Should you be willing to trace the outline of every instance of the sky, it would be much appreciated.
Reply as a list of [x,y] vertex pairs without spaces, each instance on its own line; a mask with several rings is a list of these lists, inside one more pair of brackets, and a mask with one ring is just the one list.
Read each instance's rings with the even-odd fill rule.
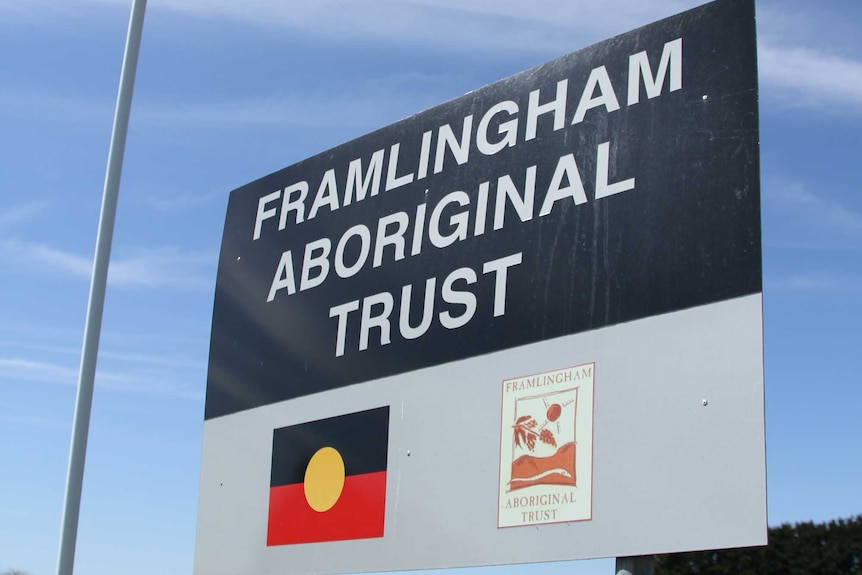
[[[118,207],[90,431],[75,572],[90,575],[192,572],[209,333],[218,253],[229,191],[243,184],[363,134],[527,68],[700,4],[685,0],[473,0],[322,0],[300,3],[275,0],[150,0],[147,10]],[[130,5],[128,0],[0,0],[0,571],[13,567],[40,575],[55,572],[77,375],[105,166]],[[862,513],[862,435],[859,324],[862,313],[862,202],[858,134],[862,126],[862,4],[852,1],[762,0],[757,4],[761,139],[768,524],[849,517]],[[612,559],[471,570],[477,573],[612,573]]]

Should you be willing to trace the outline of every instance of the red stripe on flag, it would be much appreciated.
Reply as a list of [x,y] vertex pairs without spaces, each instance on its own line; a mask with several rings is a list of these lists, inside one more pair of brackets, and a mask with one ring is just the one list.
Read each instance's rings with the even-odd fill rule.
[[318,512],[312,509],[306,500],[302,483],[271,487],[270,492],[267,538],[267,546],[380,537],[384,534],[386,471],[347,476],[341,496],[332,508],[324,512]]

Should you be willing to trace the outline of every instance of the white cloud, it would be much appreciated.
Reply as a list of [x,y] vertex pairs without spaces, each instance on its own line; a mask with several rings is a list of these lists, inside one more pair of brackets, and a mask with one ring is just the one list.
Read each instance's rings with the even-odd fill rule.
[[[299,3],[276,0],[154,0],[147,9],[274,30],[289,29],[321,38],[354,39],[426,45],[442,51],[484,51],[498,53],[535,53],[549,58],[700,5],[698,0],[616,0],[600,3],[589,0],[533,0],[378,0],[359,2],[352,0],[321,0]],[[838,14],[822,10],[804,12],[803,7],[767,2],[758,7],[759,69],[763,95],[786,108],[802,108],[830,112],[836,109],[862,112],[862,60],[847,52],[845,40],[825,38],[821,30],[834,28]],[[399,106],[399,97],[381,102],[380,97],[345,96],[340,100],[314,97],[297,98],[280,94],[249,101],[150,106],[142,102],[136,106],[132,121],[180,122],[205,124],[314,125],[325,122],[340,126],[376,126],[381,115],[387,123],[416,111],[416,107]],[[44,95],[0,94],[0,102],[4,107],[38,109],[58,119],[109,118],[110,105]],[[20,14],[42,8],[52,14],[55,0],[0,0],[0,13]],[[129,0],[69,0],[63,9],[89,13],[107,4],[129,7]],[[428,106],[440,100],[429,99]]]
[[[184,399],[201,399],[203,394],[200,390],[192,388],[186,383],[177,382],[170,372],[139,370],[124,364],[120,370],[115,364],[115,370],[98,369],[95,383],[98,388],[120,392],[139,393]],[[45,383],[74,386],[78,383],[79,370],[68,365],[19,357],[0,357],[0,380],[23,382]]]
[[[206,361],[188,359],[177,356],[153,354],[131,353],[114,350],[102,347],[99,352],[99,359],[149,365],[153,366],[175,368],[206,369]],[[81,352],[81,347],[49,345],[18,340],[0,339],[0,347],[11,348],[28,351],[46,352],[63,356],[79,356]],[[163,334],[158,334],[158,339],[162,341],[167,337]],[[27,360],[20,360],[23,367]]]
[[213,102],[201,102],[171,105],[156,105],[144,102],[135,112],[135,121],[147,127],[160,126],[191,125],[207,128],[239,126],[243,127],[254,126],[279,128],[285,126],[300,126],[307,127],[322,126],[367,127],[381,116],[387,116],[387,121],[393,121],[383,102],[365,97],[345,96],[339,98],[315,97],[311,93],[306,97],[287,96],[261,99],[248,99]]
[[9,380],[31,381],[73,385],[77,382],[78,370],[65,365],[16,357],[0,357],[0,377]]
[[816,291],[828,289],[833,289],[840,284],[832,274],[824,274],[808,273],[806,274],[796,274],[785,278],[784,282],[786,286],[792,289],[802,291]]
[[172,356],[132,353],[124,353],[107,350],[100,352],[99,356],[104,359],[131,363],[146,364],[162,367],[185,368],[204,370],[206,369],[206,361],[198,361]]
[[90,125],[99,122],[109,126],[113,115],[113,103],[108,100],[100,101],[85,98],[53,93],[47,93],[20,88],[14,89],[6,88],[0,90],[0,115],[5,116],[19,118],[23,116],[37,118],[41,121],[56,123],[82,125]]
[[[57,427],[68,428],[70,422],[65,420],[41,416],[36,415],[0,414],[0,421],[17,426],[22,425],[26,425],[38,427]],[[6,511],[3,511],[4,516]]]
[[460,83],[453,76],[414,74],[371,78],[340,93],[328,92],[324,94],[310,92],[269,94],[263,97],[215,101],[168,104],[142,100],[134,112],[132,121],[146,128],[164,128],[178,125],[198,127],[204,129],[212,127],[268,127],[280,129],[286,126],[356,128],[367,130],[391,123],[459,94],[453,94],[452,86]]
[[618,0],[599,2],[592,0],[571,0],[565,3],[558,0],[534,0],[528,3],[518,0],[473,0],[469,2],[462,0],[409,0],[407,3],[437,11],[448,10],[454,13],[473,14],[484,17],[504,17],[523,22],[535,22],[546,26],[570,29],[597,29],[607,33],[621,32],[678,13],[702,3],[695,0]]
[[98,370],[96,377],[96,385],[100,388],[118,392],[135,393],[182,399],[199,400],[203,398],[202,390],[193,388],[186,383],[176,381],[169,373],[134,371],[125,368],[121,371]]
[[[161,7],[202,16],[247,21],[266,26],[291,26],[323,36],[358,37],[381,39],[408,39],[414,42],[432,42],[441,46],[524,50],[547,49],[575,31],[592,35],[604,33],[618,33],[694,6],[700,2],[689,0],[618,0],[611,2],[597,3],[591,0],[535,0],[529,3],[518,0],[475,0],[471,2],[460,0],[377,0],[373,2],[356,2],[352,0],[321,0],[303,3],[286,3],[279,0],[249,0],[239,3],[228,0],[165,0]],[[530,39],[530,43],[518,43]]]
[[143,199],[146,204],[157,211],[164,212],[176,212],[198,207],[217,201],[226,201],[226,192],[223,190],[216,190],[206,193],[199,193],[181,192],[168,195],[163,195],[157,196],[152,193],[146,194]]
[[[566,53],[606,37],[624,32],[699,5],[697,0],[617,0],[612,2],[541,0],[526,2],[519,0],[380,0],[360,3],[349,0],[327,0],[300,4],[271,0],[253,0],[239,4],[230,0],[164,0],[163,7],[195,15],[244,21],[263,26],[290,26],[321,36],[355,37],[430,44],[439,49],[545,53],[549,56]],[[799,26],[807,26],[804,38],[822,37],[822,26],[830,27],[823,19],[833,16],[812,17],[788,27],[789,16],[783,4],[771,6],[767,3],[766,9],[759,11],[758,28],[762,32],[758,55],[761,81],[768,96],[775,96],[783,105],[831,111],[836,105],[862,112],[862,61],[830,52],[827,46],[799,45]]]
[[54,345],[48,345],[40,343],[32,343],[20,340],[0,339],[0,346],[35,351],[40,351],[67,355],[80,353],[80,348],[66,347]]
[[775,209],[792,210],[796,217],[803,218],[823,229],[833,233],[837,232],[854,235],[862,234],[862,214],[847,207],[839,202],[814,193],[799,183],[782,181],[778,179],[769,179],[764,186],[764,196]]
[[811,293],[822,292],[841,292],[856,294],[862,287],[862,277],[852,274],[823,271],[807,271],[769,278],[767,278],[767,288],[772,287],[786,290]]
[[768,95],[775,95],[783,105],[793,108],[821,108],[825,110],[853,108],[862,112],[862,62],[838,55],[828,53],[811,48],[788,45],[775,45],[762,40],[758,47],[758,62],[761,82],[766,86],[764,92]]
[[205,268],[215,267],[217,259],[214,254],[188,253],[173,248],[145,249],[135,249],[131,254],[112,261],[109,270],[109,284],[158,288],[174,288],[196,290],[210,290],[215,283]]
[[[601,3],[590,0],[536,0],[529,2],[517,0],[378,0],[359,2],[352,0],[317,0],[313,2],[285,2],[281,0],[153,0],[148,5],[148,10],[180,13],[199,18],[238,22],[275,29],[289,28],[323,37],[405,41],[434,45],[439,48],[457,50],[468,49],[564,53],[583,46],[584,42],[576,42],[573,35],[593,41],[607,35],[620,33],[701,4],[698,0],[617,0]],[[104,5],[129,8],[131,0],[71,0],[61,3],[50,0],[0,0],[0,12],[18,16],[65,15],[96,9]]]
[[10,228],[33,217],[43,211],[46,206],[45,202],[32,202],[28,204],[2,209],[0,209],[0,231]]
[[92,260],[76,254],[54,248],[50,246],[43,244],[13,240],[0,240],[0,261],[36,266],[51,271],[83,278],[89,278],[92,270]]
[[[163,289],[175,288],[184,290],[203,291],[211,289],[214,283],[211,276],[216,264],[216,255],[207,253],[190,253],[171,248],[136,248],[111,259],[108,275],[109,285]],[[92,273],[92,260],[74,253],[54,248],[44,244],[12,240],[0,240],[0,260],[49,273],[58,273],[89,280]]]

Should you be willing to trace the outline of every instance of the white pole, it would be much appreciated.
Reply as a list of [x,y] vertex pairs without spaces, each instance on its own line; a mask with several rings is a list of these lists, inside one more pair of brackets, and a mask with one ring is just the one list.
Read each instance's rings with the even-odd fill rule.
[[122,166],[145,10],[147,0],[132,0],[132,5],[121,74],[107,164],[86,319],[69,458],[57,569],[58,575],[71,575],[73,570],[89,424],[108,269]]
[[653,575],[655,566],[655,556],[636,556],[632,557],[620,557],[616,558],[615,571],[616,575]]

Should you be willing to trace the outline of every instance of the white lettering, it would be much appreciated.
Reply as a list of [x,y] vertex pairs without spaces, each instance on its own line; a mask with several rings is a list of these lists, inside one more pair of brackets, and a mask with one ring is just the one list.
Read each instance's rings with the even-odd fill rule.
[[263,221],[276,215],[277,208],[265,209],[266,205],[278,199],[281,194],[281,190],[278,190],[260,198],[259,200],[253,235],[253,240],[259,239],[261,231],[261,226]]
[[[389,317],[392,311],[394,303],[392,295],[387,291],[364,298],[362,307],[360,329],[359,351],[367,350],[369,340],[370,330],[375,327],[380,329],[380,346],[387,345],[390,343],[390,324]],[[376,305],[382,305],[382,311],[377,315],[372,315],[372,308]]]
[[528,141],[536,137],[538,117],[546,113],[553,113],[554,117],[554,131],[564,128],[565,122],[566,96],[568,82],[567,78],[557,82],[556,95],[552,101],[539,105],[540,90],[532,91],[529,95],[529,100],[527,113],[525,141]]
[[448,235],[442,235],[440,231],[440,219],[443,211],[449,204],[456,203],[463,207],[469,205],[470,199],[466,193],[461,191],[456,191],[444,196],[432,211],[429,224],[429,238],[433,246],[440,248],[444,248],[458,241],[464,240],[467,236],[469,213],[465,210],[452,215],[449,219],[449,226],[455,229]]
[[356,202],[364,200],[367,195],[374,196],[378,194],[380,186],[382,163],[383,165],[384,150],[379,150],[373,153],[369,162],[368,171],[363,179],[362,161],[361,158],[353,160],[349,163],[345,194],[343,205],[351,205],[355,192]]
[[412,182],[414,177],[413,173],[408,173],[401,176],[396,176],[397,172],[399,153],[400,147],[400,143],[391,145],[385,190],[388,191],[403,186]]
[[[335,269],[338,276],[342,278],[348,278],[358,273],[365,263],[369,254],[371,238],[369,229],[364,224],[357,224],[346,231],[337,244],[335,256]],[[354,236],[360,239],[360,249],[356,260],[352,266],[348,266],[344,261],[345,251],[348,241]]]
[[316,216],[318,211],[321,207],[328,206],[331,212],[339,209],[337,186],[334,169],[330,169],[325,172],[310,210],[308,220],[312,219]]
[[359,309],[359,300],[349,302],[330,308],[329,318],[338,316],[338,323],[336,341],[336,357],[344,356],[346,334],[348,319],[348,314]]
[[495,273],[494,318],[505,314],[508,268],[518,265],[522,263],[522,253],[518,253],[485,263],[483,267],[483,274],[491,273]]
[[[309,190],[307,182],[302,181],[285,188],[284,192],[278,229],[279,231],[284,230],[286,226],[288,213],[295,210],[295,224],[303,223],[305,209],[304,204]],[[295,200],[291,199],[295,191],[299,193],[299,197]]]
[[656,76],[652,76],[651,68],[646,51],[631,55],[629,59],[628,98],[628,106],[639,103],[640,91],[640,79],[642,78],[647,97],[651,99],[660,95],[669,71],[669,93],[682,88],[682,38],[678,38],[664,44]]
[[460,143],[456,138],[454,133],[449,123],[439,128],[434,169],[434,174],[439,173],[443,170],[446,147],[448,147],[459,165],[462,165],[468,161],[470,145],[470,136],[473,116],[470,115],[464,118],[462,129],[462,133]]
[[[548,215],[556,202],[565,198],[572,198],[576,206],[588,202],[574,154],[567,154],[559,159],[548,190],[539,213],[541,217]],[[567,186],[562,186],[564,176],[568,182]]]
[[[604,105],[608,112],[619,110],[620,106],[617,99],[605,66],[601,66],[592,70],[575,113],[572,123],[573,125],[582,122],[588,110]],[[599,88],[599,95],[594,97],[595,89]]]
[[461,327],[470,321],[475,313],[477,305],[476,297],[472,292],[458,291],[453,289],[453,285],[456,281],[461,280],[465,281],[468,285],[476,283],[477,277],[475,271],[470,268],[459,268],[452,272],[444,281],[442,288],[442,298],[446,303],[462,305],[466,308],[460,316],[454,316],[448,311],[441,312],[439,316],[440,322],[445,328],[453,330]]
[[516,118],[500,123],[497,130],[497,134],[504,137],[493,144],[488,142],[488,128],[491,121],[496,114],[506,112],[510,117],[518,113],[518,107],[516,103],[512,101],[504,101],[495,105],[488,110],[482,118],[478,126],[477,135],[477,148],[482,154],[491,155],[495,154],[505,147],[512,147],[516,145],[518,121]]
[[399,322],[399,330],[403,338],[412,340],[419,338],[427,332],[432,322],[436,284],[436,278],[433,277],[426,280],[422,318],[418,326],[414,327],[410,326],[410,313],[412,294],[412,284],[405,285],[402,289]]
[[522,222],[531,220],[533,212],[536,171],[536,166],[529,166],[526,171],[523,198],[519,193],[509,174],[498,178],[494,222],[494,231],[502,228],[504,224],[506,200],[507,197]]
[[[331,241],[327,238],[321,238],[321,239],[308,243],[305,248],[300,284],[300,291],[304,291],[320,285],[326,278],[329,272],[330,267],[328,257],[331,250]],[[317,268],[320,270],[317,276],[311,277],[311,269]],[[319,255],[315,256],[314,252],[319,250]]]
[[[382,264],[384,247],[391,244],[395,250],[394,262],[405,258],[405,244],[404,235],[409,223],[409,216],[403,212],[397,212],[383,217],[379,221],[377,231],[373,261],[373,267],[378,267]],[[387,229],[391,224],[397,224],[397,229],[391,234],[387,234]]]
[[287,288],[289,296],[296,292],[292,255],[290,250],[283,252],[281,257],[267,297],[267,302],[273,301],[278,290]]
[[595,198],[599,199],[630,190],[635,189],[635,177],[617,183],[611,184],[608,183],[609,175],[609,150],[610,144],[606,142],[598,145],[597,156],[596,181]]

